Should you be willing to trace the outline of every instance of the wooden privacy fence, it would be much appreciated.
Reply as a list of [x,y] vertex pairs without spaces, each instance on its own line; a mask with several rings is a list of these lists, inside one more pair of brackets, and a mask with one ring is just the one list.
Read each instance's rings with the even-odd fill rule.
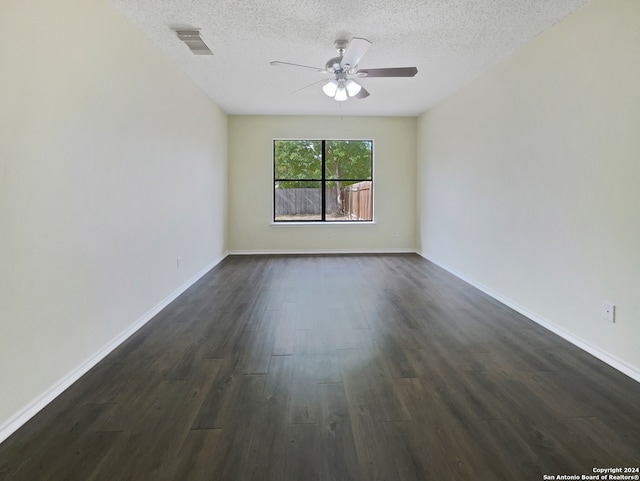
[[[275,207],[277,215],[320,215],[322,207],[322,193],[320,188],[293,188],[289,189],[275,189]],[[336,188],[327,189],[326,195],[327,211],[332,213],[337,209]]]
[[345,213],[349,218],[357,220],[372,220],[372,208],[371,181],[363,181],[343,188],[344,196],[343,206]]
[[[339,207],[336,187],[326,189],[326,214],[332,214],[356,220],[372,220],[372,206],[371,181],[363,181],[343,188],[341,199],[343,205]],[[322,207],[322,191],[318,188],[275,189],[275,211],[278,216],[291,215],[320,215]]]

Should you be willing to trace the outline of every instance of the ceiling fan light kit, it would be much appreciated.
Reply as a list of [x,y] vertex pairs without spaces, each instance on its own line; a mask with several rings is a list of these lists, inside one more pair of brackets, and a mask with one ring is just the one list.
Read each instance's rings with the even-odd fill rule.
[[346,101],[348,98],[347,92],[345,87],[343,86],[345,85],[340,85],[342,86],[339,86],[334,97],[333,96],[334,100],[339,101]]
[[360,92],[362,88],[360,84],[351,79],[350,79],[345,82],[345,86],[348,93],[350,97],[354,97],[355,96]]
[[353,80],[344,78],[340,77],[329,81],[323,85],[323,91],[327,96],[332,98],[337,101],[344,101],[351,97],[355,97],[362,91],[362,86]]
[[[348,76],[354,76],[359,78],[392,77],[414,77],[417,73],[417,67],[386,68],[368,69],[358,70],[358,64],[372,44],[366,39],[355,37],[349,42],[342,40],[337,40],[334,44],[338,52],[339,56],[331,59],[327,62],[324,69],[289,62],[273,61],[269,63],[274,66],[290,66],[311,69],[321,73],[333,75],[335,77],[322,85],[323,93],[337,101],[342,102],[352,98],[363,99],[371,94],[360,84]],[[311,86],[320,82],[314,82]]]
[[338,81],[334,79],[326,83],[323,87],[323,92],[328,96],[333,98],[336,94],[337,90],[339,86],[340,85]]

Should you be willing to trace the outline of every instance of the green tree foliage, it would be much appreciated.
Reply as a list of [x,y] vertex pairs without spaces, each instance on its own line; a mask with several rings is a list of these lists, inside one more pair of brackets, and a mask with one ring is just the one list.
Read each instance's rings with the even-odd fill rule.
[[371,180],[371,141],[364,141],[344,140],[336,141],[332,140],[325,143],[326,155],[326,170],[325,174],[327,179],[338,179]]
[[[318,181],[322,179],[322,141],[292,140],[279,140],[274,142],[275,176],[278,188],[319,188],[318,182],[308,182],[312,180]],[[340,189],[343,180],[370,180],[372,176],[372,141],[366,140],[326,140],[325,145],[325,179],[334,181],[327,184],[327,188],[336,186]]]
[[[313,179],[321,180],[322,176],[322,141],[291,140],[281,141],[279,140],[274,142],[274,166],[276,179],[283,179],[277,181],[277,188],[319,188],[319,182],[308,182]],[[305,180],[303,181],[293,181],[295,180]]]

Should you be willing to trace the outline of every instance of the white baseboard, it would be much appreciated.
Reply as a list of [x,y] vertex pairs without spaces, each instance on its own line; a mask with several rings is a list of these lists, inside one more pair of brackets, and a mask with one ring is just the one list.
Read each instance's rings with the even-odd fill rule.
[[304,249],[282,250],[239,250],[229,251],[229,255],[300,255],[345,254],[378,254],[411,253],[415,254],[417,250],[406,248],[392,248],[390,249]]
[[419,252],[416,252],[422,257],[442,268],[448,272],[471,285],[505,305],[518,312],[528,318],[602,361],[636,381],[640,383],[640,371],[639,369],[619,359],[615,356],[585,341],[577,336],[507,298],[478,282],[466,276],[444,264]]
[[7,421],[0,426],[0,444],[28,421],[92,368],[99,362],[141,328],[163,309],[219,263],[227,257],[228,253],[224,254],[212,262],[146,313],[108,344],[61,379]]

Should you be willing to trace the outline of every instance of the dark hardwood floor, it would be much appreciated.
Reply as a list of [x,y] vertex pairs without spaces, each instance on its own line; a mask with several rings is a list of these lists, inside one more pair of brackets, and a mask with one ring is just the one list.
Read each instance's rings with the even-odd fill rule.
[[593,468],[638,466],[640,462],[640,385],[522,316],[416,255],[357,255],[351,256],[230,256],[0,446],[0,479],[10,481],[284,480],[289,481],[338,480],[368,481],[461,480],[542,480],[544,474],[591,475]]

